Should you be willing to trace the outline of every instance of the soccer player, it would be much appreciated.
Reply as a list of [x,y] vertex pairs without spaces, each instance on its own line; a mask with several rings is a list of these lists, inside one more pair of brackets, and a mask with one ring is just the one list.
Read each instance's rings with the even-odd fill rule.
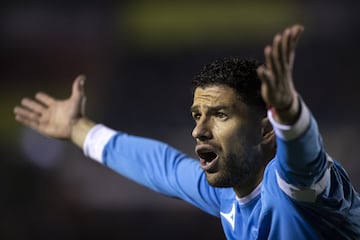
[[73,84],[71,96],[67,99],[60,101],[44,93],[37,93],[34,100],[24,98],[19,106],[14,109],[16,120],[47,136],[69,140],[83,149],[84,154],[123,175],[162,194],[183,199],[208,213],[220,218],[227,239],[284,239],[360,239],[360,199],[342,166],[328,155],[323,146],[316,121],[294,86],[292,76],[296,46],[303,29],[302,25],[293,25],[275,36],[271,45],[265,47],[265,65],[260,65],[257,61],[233,57],[217,60],[207,65],[203,69],[193,80],[194,94],[191,109],[195,124],[192,134],[196,141],[195,150],[199,160],[194,159],[164,143],[154,140],[129,135],[94,122],[84,117],[83,113],[84,91],[84,76],[77,77]]

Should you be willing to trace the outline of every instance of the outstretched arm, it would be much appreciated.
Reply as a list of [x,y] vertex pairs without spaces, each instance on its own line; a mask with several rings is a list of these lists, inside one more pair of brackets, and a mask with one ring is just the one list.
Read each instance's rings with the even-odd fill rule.
[[24,98],[21,101],[21,105],[14,108],[15,118],[17,121],[31,128],[45,136],[72,141],[72,142],[82,148],[85,137],[88,132],[95,124],[90,120],[86,119],[84,115],[85,103],[84,85],[85,77],[86,76],[80,75],[74,80],[72,87],[72,93],[69,98],[62,100],[56,99],[43,92],[39,92],[36,94],[34,99]]
[[275,113],[275,120],[283,124],[292,124],[297,120],[300,110],[298,95],[294,87],[292,76],[295,56],[295,51],[298,40],[304,29],[302,25],[294,25],[291,27],[287,28],[280,34],[275,35],[272,45],[266,46],[264,50],[265,56],[266,66],[260,66],[258,69],[258,75],[262,82],[262,95],[265,102]]
[[323,192],[329,181],[329,168],[332,162],[326,153],[322,143],[321,137],[315,120],[306,105],[300,98],[294,86],[292,78],[296,45],[303,30],[302,25],[295,25],[286,29],[283,33],[275,35],[272,45],[265,47],[265,56],[266,66],[262,66],[258,68],[258,74],[262,81],[262,97],[270,109],[269,114],[269,118],[274,128],[277,138],[277,143],[276,160],[274,164],[276,171],[276,177],[279,187],[288,195],[296,200],[312,202]]

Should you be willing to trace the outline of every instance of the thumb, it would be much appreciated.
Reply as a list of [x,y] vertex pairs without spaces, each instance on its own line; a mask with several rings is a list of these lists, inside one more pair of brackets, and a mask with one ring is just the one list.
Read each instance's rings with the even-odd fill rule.
[[72,93],[70,98],[74,100],[77,104],[79,108],[79,112],[81,116],[85,116],[85,105],[86,101],[85,90],[84,84],[85,85],[86,76],[81,74],[82,75],[77,76],[74,81],[73,84],[72,89]]
[[83,97],[85,96],[84,87],[86,76],[81,74],[82,75],[77,76],[74,81],[72,87],[72,91],[71,98],[73,98],[77,100],[78,101]]

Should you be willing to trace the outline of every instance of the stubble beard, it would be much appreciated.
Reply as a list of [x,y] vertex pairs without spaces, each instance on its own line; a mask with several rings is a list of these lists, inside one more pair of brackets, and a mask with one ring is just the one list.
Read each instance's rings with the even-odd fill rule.
[[[256,174],[261,167],[261,158],[258,156],[249,157],[249,156],[244,157],[239,161],[239,157],[234,154],[230,154],[226,160],[226,164],[224,164],[218,172],[214,173],[205,173],[209,184],[214,187],[222,188],[240,186],[247,182],[254,174]],[[234,164],[240,161],[240,165]]]

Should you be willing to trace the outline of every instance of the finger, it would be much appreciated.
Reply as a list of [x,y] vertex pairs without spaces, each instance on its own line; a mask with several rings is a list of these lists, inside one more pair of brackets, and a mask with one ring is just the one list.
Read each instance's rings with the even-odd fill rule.
[[289,63],[292,64],[293,64],[294,55],[296,46],[304,29],[303,26],[299,25],[296,25],[291,28],[289,50]]
[[273,72],[275,76],[275,79],[277,79],[281,77],[283,68],[282,65],[282,59],[281,46],[282,36],[279,34],[278,34],[274,37],[273,42],[273,44],[271,58]]
[[259,66],[257,69],[257,74],[261,81],[266,84],[269,84],[269,80],[267,76],[267,71],[265,67],[266,66]]
[[20,107],[19,108],[18,106],[14,108],[15,118],[15,120],[24,124],[28,126],[35,127],[39,126],[38,125],[38,123],[39,115],[27,109]]
[[86,96],[84,96],[81,101],[80,115],[81,114],[83,116],[85,116],[85,112],[86,100]]
[[269,72],[264,66],[260,66],[257,70],[257,73],[259,77],[262,82],[261,87],[261,95],[267,107],[269,107],[271,106],[271,102],[269,100],[269,92],[271,88],[273,81],[270,80],[267,73]]
[[35,96],[35,99],[42,103],[46,106],[48,106],[52,104],[55,100],[50,96],[47,94],[42,92],[38,92]]
[[270,89],[274,87],[274,83],[273,79],[270,75],[270,73],[266,68],[265,66],[260,66],[257,68],[257,72],[258,76],[262,82],[262,88]]
[[86,78],[84,74],[83,76],[82,74],[78,76],[77,76],[74,81],[72,87],[72,91],[71,98],[74,98],[79,99],[85,95],[84,92],[84,86]]
[[43,105],[37,102],[27,98],[23,98],[21,102],[22,106],[23,106],[36,113],[41,114],[45,109]]
[[266,64],[266,68],[264,65],[263,68],[263,74],[269,82],[270,80],[273,86],[274,82],[275,84],[275,79],[276,77],[274,73],[274,69],[272,57],[272,47],[268,46],[266,46],[264,51]]
[[38,128],[38,121],[31,119],[28,118],[22,115],[16,115],[15,118],[15,120],[31,128],[36,129]]
[[288,66],[289,62],[290,48],[291,34],[291,30],[288,28],[284,31],[281,45],[282,47],[282,52],[283,58],[282,56],[285,66]]
[[304,30],[304,27],[301,25],[294,25],[291,29],[292,35],[294,36],[293,38],[295,43],[297,43]]
[[265,59],[266,67],[269,72],[272,72],[272,62],[271,57],[272,47],[270,46],[266,46],[264,50]]

